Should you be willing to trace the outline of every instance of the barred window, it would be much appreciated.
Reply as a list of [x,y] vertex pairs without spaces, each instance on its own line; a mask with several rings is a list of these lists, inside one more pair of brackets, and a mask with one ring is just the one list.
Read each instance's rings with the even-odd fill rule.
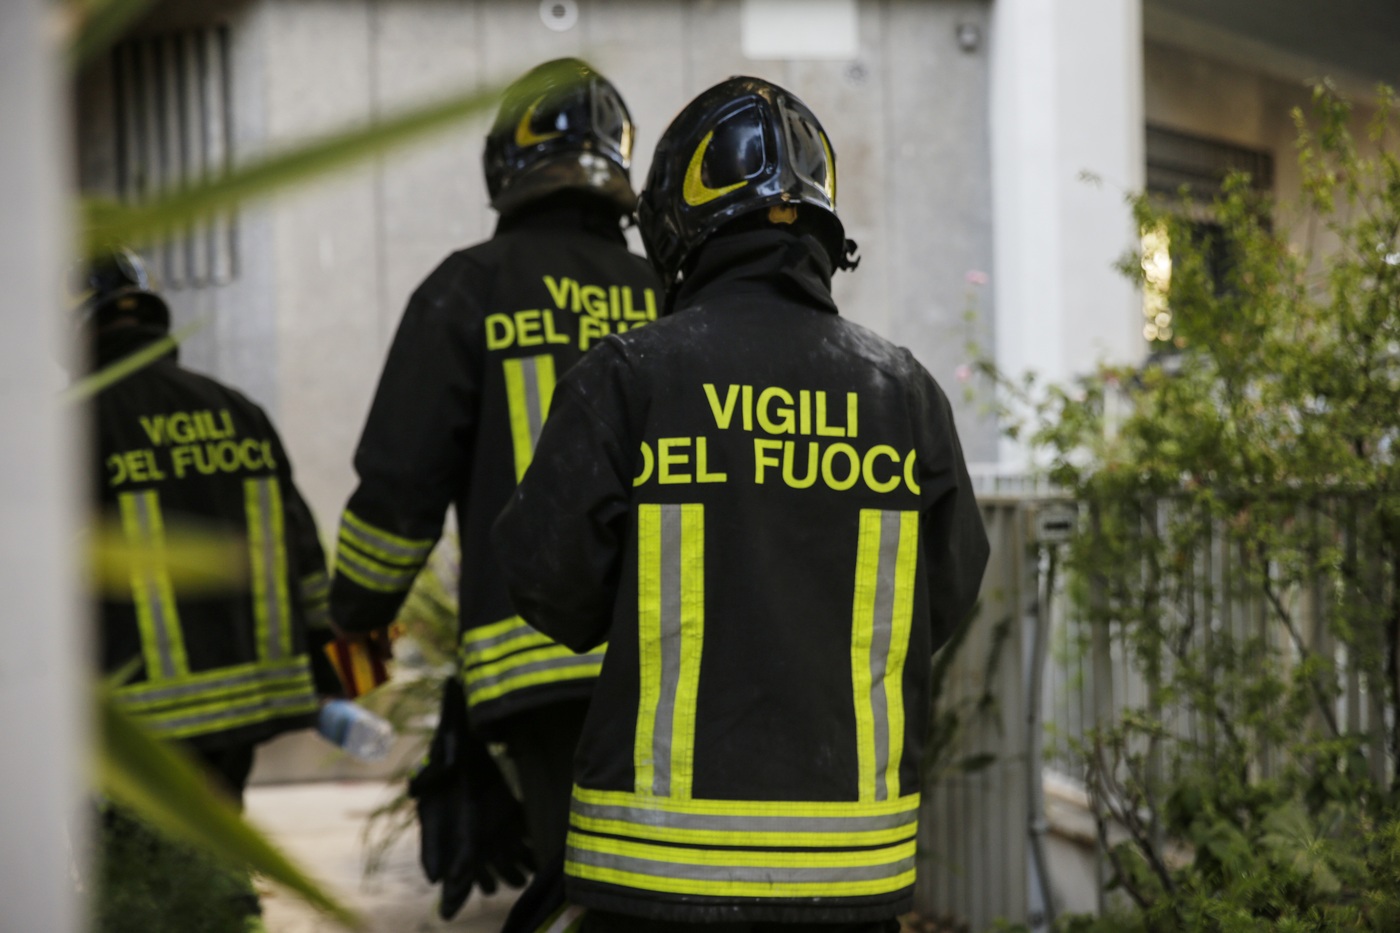
[[[232,115],[228,28],[218,26],[133,39],[114,48],[111,61],[114,94],[116,194],[122,201],[137,202],[220,175],[232,162]],[[220,216],[183,231],[147,252],[162,289],[198,288],[227,283],[237,275],[236,215]]]
[[1147,187],[1150,192],[1166,195],[1177,195],[1184,185],[1193,198],[1208,199],[1217,193],[1227,175],[1236,171],[1249,174],[1251,188],[1258,191],[1272,190],[1274,172],[1273,159],[1271,153],[1148,124],[1146,128],[1146,153]]

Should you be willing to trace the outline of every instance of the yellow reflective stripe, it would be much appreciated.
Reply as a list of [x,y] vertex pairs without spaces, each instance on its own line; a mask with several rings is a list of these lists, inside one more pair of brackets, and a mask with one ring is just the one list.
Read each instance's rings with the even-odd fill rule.
[[904,717],[902,687],[902,670],[908,647],[917,561],[918,513],[865,509],[860,512],[851,648],[851,663],[854,707],[856,712],[858,785],[861,800],[883,800],[899,794],[899,765],[903,750]]
[[152,716],[168,716],[191,707],[220,706],[258,696],[272,696],[305,691],[309,683],[306,673],[294,676],[262,679],[257,682],[200,691],[192,691],[169,697],[143,697],[138,694],[115,693],[114,697],[123,708],[135,713]]
[[136,552],[131,573],[132,592],[148,680],[169,679],[187,675],[189,668],[175,597],[166,562],[167,547],[158,493],[153,489],[119,494],[118,501],[124,532]]
[[641,813],[654,813],[704,817],[754,817],[788,819],[848,819],[855,820],[891,816],[906,816],[911,826],[916,819],[921,796],[916,793],[883,801],[761,801],[663,798],[626,791],[604,790],[583,787],[575,784],[572,794],[574,801],[593,806],[623,808]]
[[842,832],[813,830],[765,831],[759,833],[746,829],[711,829],[637,823],[625,820],[591,817],[575,813],[570,815],[570,826],[586,832],[692,845],[739,847],[756,845],[756,837],[764,846],[783,847],[818,846],[849,847],[880,845],[909,839],[916,829],[915,817],[911,816],[908,822],[886,828]]
[[696,712],[704,631],[704,505],[697,503],[681,505],[680,556],[680,615],[677,642],[679,669],[674,704],[671,751],[671,796],[679,798],[691,797],[694,761]]
[[793,897],[797,898],[875,895],[896,892],[915,884],[915,872],[913,868],[889,878],[859,881],[816,880],[809,882],[743,881],[710,881],[669,877],[664,874],[656,875],[592,866],[570,860],[565,862],[566,874],[573,877],[637,889],[668,893],[690,894],[723,897]]
[[157,716],[137,715],[140,722],[156,734],[168,738],[181,738],[213,732],[221,732],[246,725],[313,712],[317,709],[319,701],[308,684],[305,688],[279,695],[260,694],[244,703],[228,703],[213,705]]
[[888,866],[913,857],[916,851],[916,840],[908,839],[894,845],[870,849],[820,849],[812,848],[795,851],[760,848],[710,850],[660,845],[574,833],[569,836],[569,846],[574,850],[596,852],[682,865],[789,868],[838,868]]
[[255,663],[216,668],[210,671],[187,675],[174,680],[144,681],[116,688],[115,694],[124,705],[145,707],[166,705],[185,701],[191,698],[207,698],[244,693],[268,685],[286,684],[302,680],[308,676],[307,656],[299,656],[272,664]]
[[889,797],[896,797],[901,793],[900,768],[904,749],[905,715],[903,691],[903,673],[909,647],[916,585],[919,529],[918,513],[913,511],[899,512],[898,554],[894,570],[894,594],[890,644],[886,666],[885,688],[889,738],[888,761],[885,782]]
[[344,575],[362,587],[380,592],[395,593],[404,591],[410,588],[419,570],[417,566],[405,569],[395,569],[391,572],[382,571],[369,564],[366,559],[342,546],[337,552],[336,573]]
[[272,659],[286,657],[292,653],[291,605],[289,591],[283,506],[279,481],[275,477],[245,478],[244,485],[253,606],[257,633],[256,646],[259,658]]
[[638,508],[637,546],[638,550],[638,618],[639,690],[637,720],[634,736],[634,786],[637,794],[652,795],[655,780],[654,753],[654,734],[661,692],[661,629],[662,607],[661,563],[662,555],[661,530],[661,507],[656,504],[641,504]]
[[492,663],[464,669],[463,678],[469,705],[473,706],[498,698],[516,690],[544,684],[596,677],[601,672],[603,650],[601,646],[585,654],[576,654],[564,646],[550,645],[543,648],[526,651]]
[[343,513],[338,539],[342,545],[347,542],[359,550],[381,560],[396,564],[421,563],[429,554],[435,542],[431,539],[408,539],[376,527],[346,509]]
[[689,797],[692,789],[695,719],[704,628],[704,505],[690,504],[641,504],[638,509],[639,696],[637,725],[634,738],[634,785],[638,793],[680,798]]
[[878,569],[881,517],[881,511],[868,509],[860,511],[851,646],[851,669],[856,728],[858,795],[861,801],[875,801],[875,723],[869,699],[871,691],[870,657],[873,638],[875,605],[878,582]]
[[463,664],[484,664],[528,648],[548,646],[557,643],[527,624],[519,615],[496,623],[471,629],[462,634],[460,651]]
[[522,478],[533,456],[533,451],[548,412],[556,380],[555,364],[552,355],[545,355],[502,360],[517,481]]

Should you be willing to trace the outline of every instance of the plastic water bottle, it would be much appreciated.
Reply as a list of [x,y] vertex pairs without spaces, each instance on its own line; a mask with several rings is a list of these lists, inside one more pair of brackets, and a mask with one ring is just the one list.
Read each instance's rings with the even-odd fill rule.
[[350,700],[338,699],[324,703],[318,716],[317,729],[320,735],[356,759],[367,761],[377,760],[387,755],[396,737],[395,732],[391,724],[371,711]]

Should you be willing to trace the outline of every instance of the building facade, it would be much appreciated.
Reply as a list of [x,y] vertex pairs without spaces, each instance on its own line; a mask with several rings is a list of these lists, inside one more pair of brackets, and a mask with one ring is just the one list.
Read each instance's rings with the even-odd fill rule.
[[[1138,245],[1126,198],[1138,191],[1210,190],[1227,169],[1247,168],[1257,186],[1287,201],[1299,191],[1290,110],[1307,104],[1309,80],[1324,77],[1364,101],[1377,81],[1400,85],[1400,8],[1391,0],[1349,0],[1345,17],[1323,0],[791,0],[167,0],[75,84],[76,173],[85,192],[134,199],[444,94],[498,86],[541,61],[565,55],[585,56],[619,86],[639,127],[633,181],[641,185],[655,141],[674,113],[697,92],[733,74],[757,74],[792,89],[818,113],[832,138],[840,170],[839,210],[863,257],[858,271],[838,276],[835,292],[845,315],[912,349],[950,392],[969,459],[992,472],[1023,469],[1024,451],[1001,440],[982,385],[969,372],[973,344],[1007,372],[1063,382],[1101,363],[1140,360],[1164,334],[1142,315],[1142,297],[1114,265]],[[494,222],[479,168],[486,116],[407,149],[210,222],[149,251],[179,323],[205,322],[184,346],[187,361],[243,388],[273,413],[325,535],[353,486],[351,457],[389,340],[411,290],[448,252],[489,236]],[[1044,922],[1046,903],[1033,877],[955,905],[957,882],[932,882],[922,890],[978,929],[1000,916]],[[1056,877],[1052,900],[1083,907],[1094,878]],[[999,763],[990,780],[1007,789],[1027,779],[1023,757]],[[996,818],[1015,836],[1030,822],[987,797],[956,807],[1001,806]],[[1007,646],[1011,695],[1029,649],[1018,633]]]

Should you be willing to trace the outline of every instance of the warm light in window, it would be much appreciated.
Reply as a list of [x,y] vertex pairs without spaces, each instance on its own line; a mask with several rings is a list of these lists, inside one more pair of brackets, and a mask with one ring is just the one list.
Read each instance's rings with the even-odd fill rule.
[[1172,337],[1172,316],[1167,303],[1172,267],[1169,246],[1169,237],[1164,224],[1144,231],[1141,240],[1141,260],[1144,277],[1144,298],[1143,313],[1146,320],[1143,329],[1143,338],[1149,341],[1169,341]]

